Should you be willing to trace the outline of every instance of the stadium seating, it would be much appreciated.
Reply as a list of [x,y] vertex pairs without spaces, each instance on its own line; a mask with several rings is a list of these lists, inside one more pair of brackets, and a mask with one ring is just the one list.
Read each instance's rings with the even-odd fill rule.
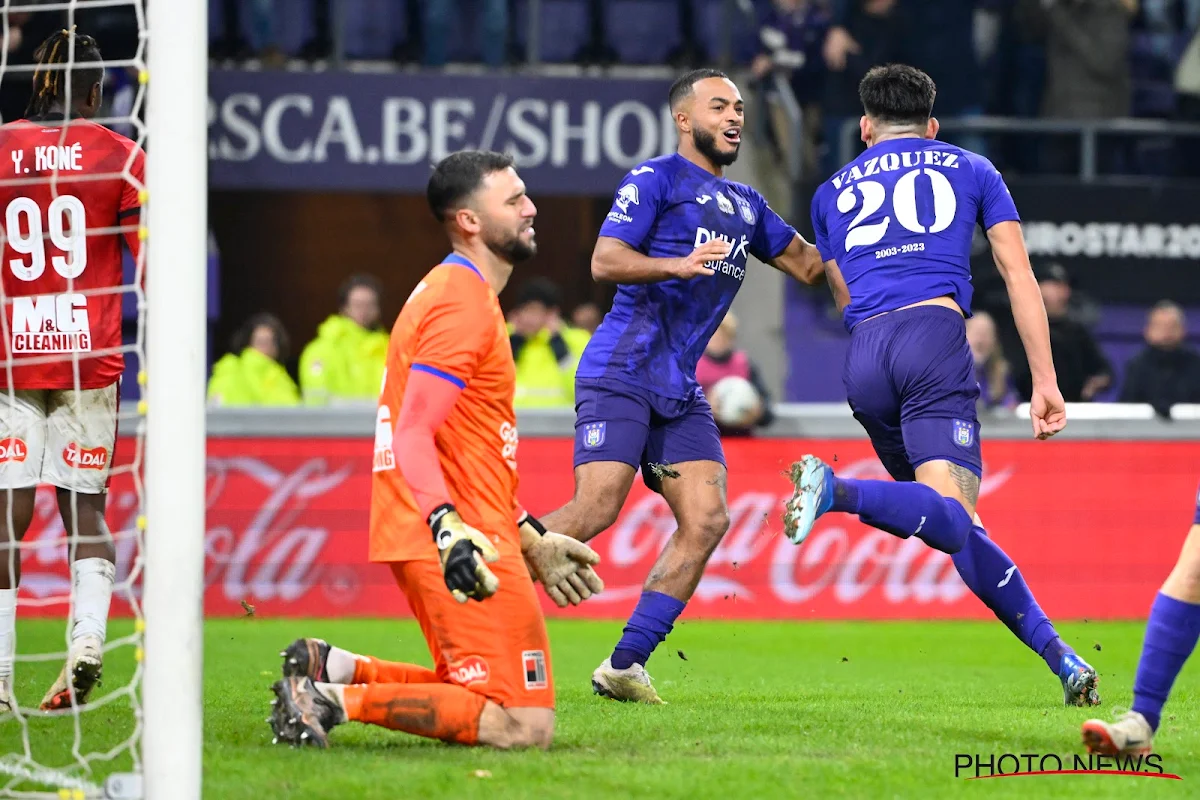
[[[541,7],[539,60],[548,63],[570,63],[589,38],[589,20],[587,0],[541,0]],[[517,0],[514,25],[515,40],[522,53],[526,47],[530,5],[528,0]]]
[[[678,0],[611,0],[604,6],[607,37],[624,65],[661,65],[682,41]],[[405,3],[399,0],[342,0],[346,58],[365,60],[384,60],[392,58],[394,48],[408,37]],[[541,0],[540,61],[547,63],[571,63],[590,38],[588,0]],[[745,62],[753,55],[754,25],[741,7],[730,17],[724,0],[696,0],[695,37],[711,51],[719,49],[727,31],[734,41],[737,60]],[[278,4],[287,13],[277,12],[276,44],[285,55],[297,56],[313,35],[313,0],[287,0]],[[475,21],[478,14],[478,0],[458,0],[460,8],[450,33],[450,61],[478,62],[479,44]],[[530,0],[515,0],[511,38],[522,53],[527,41]],[[224,22],[223,3],[210,2],[209,29],[210,40],[221,38]],[[241,35],[257,49],[248,0],[241,0]],[[761,6],[768,0],[757,0],[745,6]]]

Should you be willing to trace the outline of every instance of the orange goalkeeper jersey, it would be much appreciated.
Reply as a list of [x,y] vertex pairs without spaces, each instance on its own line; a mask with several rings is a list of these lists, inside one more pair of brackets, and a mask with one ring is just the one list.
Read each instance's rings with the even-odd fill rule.
[[376,563],[438,558],[430,529],[396,463],[391,441],[411,369],[429,372],[463,389],[450,415],[434,435],[438,459],[450,497],[464,521],[496,541],[502,555],[520,554],[520,542],[514,514],[517,485],[517,430],[514,410],[515,370],[508,334],[498,298],[476,267],[460,256],[452,255],[426,275],[411,294],[393,327],[377,416],[369,530],[369,559]]

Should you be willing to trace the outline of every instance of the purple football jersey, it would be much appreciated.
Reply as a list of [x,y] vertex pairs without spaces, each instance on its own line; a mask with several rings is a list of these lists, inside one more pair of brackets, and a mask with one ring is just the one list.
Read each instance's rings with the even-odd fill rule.
[[795,230],[779,217],[755,189],[711,174],[676,153],[644,162],[628,174],[616,193],[612,207],[600,231],[600,236],[617,238],[649,257],[684,257],[701,244],[718,237],[731,243],[732,250],[725,260],[709,264],[715,275],[634,285],[619,285],[612,307],[589,342],[577,367],[578,378],[612,378],[637,385],[666,398],[687,399],[696,391],[696,366],[705,346],[729,309],[744,278],[749,254],[765,262],[781,254],[796,236]]
[[847,330],[867,318],[935,297],[951,296],[969,316],[972,296],[970,261],[972,240],[978,223],[986,230],[1003,221],[1020,221],[1013,200],[1000,174],[987,158],[943,142],[917,138],[897,138],[874,145],[820,186],[812,201],[812,218],[817,246],[823,260],[836,260],[848,286],[852,302],[843,315]]

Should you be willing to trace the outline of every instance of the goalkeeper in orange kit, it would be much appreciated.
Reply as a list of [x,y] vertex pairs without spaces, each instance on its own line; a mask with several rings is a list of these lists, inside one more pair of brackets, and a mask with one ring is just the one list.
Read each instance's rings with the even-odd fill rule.
[[560,607],[581,602],[604,587],[592,567],[600,558],[582,542],[546,530],[517,504],[517,430],[513,405],[515,368],[498,297],[515,264],[533,256],[535,207],[507,154],[464,150],[439,162],[426,189],[431,210],[447,230],[454,251],[418,283],[393,326],[377,419],[370,521],[370,560],[389,565],[427,639],[435,669],[356,655],[313,638],[299,639],[284,651],[283,679],[272,686],[276,697],[269,722],[278,740],[326,746],[331,728],[354,720],[455,743],[499,747],[550,746],[554,728],[554,691],[546,629],[532,581],[537,578]]

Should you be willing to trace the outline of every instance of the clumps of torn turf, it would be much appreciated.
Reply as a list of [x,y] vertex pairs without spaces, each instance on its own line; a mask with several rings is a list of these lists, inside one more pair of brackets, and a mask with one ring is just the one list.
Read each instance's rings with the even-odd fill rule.
[[[794,486],[798,486],[803,469],[803,465],[801,461],[797,461],[792,463],[788,469],[782,473]],[[785,504],[782,517],[784,534],[790,536],[790,531],[792,527],[792,523],[789,519],[790,507],[790,501]]]
[[649,467],[653,475],[657,478],[661,480],[668,478],[680,478],[681,474],[676,470],[667,464],[663,464],[651,463]]

